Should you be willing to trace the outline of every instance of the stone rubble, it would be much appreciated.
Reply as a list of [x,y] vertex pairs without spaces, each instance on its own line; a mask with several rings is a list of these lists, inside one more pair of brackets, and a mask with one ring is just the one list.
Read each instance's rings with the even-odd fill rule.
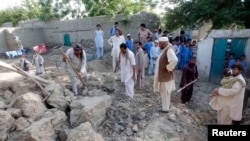
[[[210,108],[208,104],[209,100],[208,93],[217,86],[208,82],[200,82],[194,85],[193,101],[185,105],[180,103],[180,94],[173,93],[171,97],[171,110],[167,113],[159,113],[161,102],[160,95],[152,91],[153,76],[146,76],[145,81],[145,88],[143,93],[136,93],[133,100],[124,95],[125,90],[124,86],[111,71],[112,66],[110,54],[106,54],[102,60],[94,60],[88,63],[88,88],[83,88],[79,87],[79,96],[74,96],[70,89],[70,82],[66,72],[62,69],[58,70],[55,66],[46,66],[46,72],[47,78],[57,82],[45,86],[45,90],[52,94],[46,101],[42,101],[43,95],[38,87],[29,79],[20,76],[13,81],[0,82],[0,141],[25,141],[29,140],[36,141],[84,141],[88,140],[93,141],[163,141],[167,140],[172,141],[203,141],[207,139],[206,124],[216,124],[216,112]],[[44,57],[50,59],[50,56],[57,59],[58,57],[53,50]],[[181,72],[177,70],[176,86],[178,86]],[[6,60],[10,63],[18,64],[19,60]],[[244,114],[250,115],[249,107]],[[248,120],[243,124],[249,124]]]

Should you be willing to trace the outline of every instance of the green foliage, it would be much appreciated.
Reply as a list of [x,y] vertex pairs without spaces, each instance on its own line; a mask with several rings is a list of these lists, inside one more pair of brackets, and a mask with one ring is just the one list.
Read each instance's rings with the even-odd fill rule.
[[179,5],[175,8],[173,10],[169,9],[165,17],[166,25],[167,29],[173,30],[183,26],[186,27],[194,28],[198,27],[202,25],[207,21],[211,21],[213,25],[212,29],[219,29],[227,27],[233,24],[242,25],[240,26],[244,25],[246,28],[250,28],[249,18],[250,16],[250,0],[245,0],[244,4],[241,3],[241,0],[194,0],[191,2],[182,2],[178,1]]
[[19,21],[28,19],[29,18],[27,12],[26,13],[25,9],[18,7],[15,7],[7,9],[4,11],[0,11],[0,24],[2,24],[6,22],[11,22],[14,24],[12,25],[17,25]]
[[130,15],[135,14],[144,9],[145,7],[145,3],[144,1],[128,0],[102,0],[102,2],[101,2],[98,0],[83,0],[81,1],[85,4],[85,8],[88,16],[96,16],[105,15],[109,15],[113,17],[117,14]]
[[[154,7],[157,5],[151,0],[24,0],[24,1],[21,7],[16,7],[7,9],[0,12],[0,24],[7,22],[11,22],[17,25],[18,21],[30,19],[34,18],[38,18],[44,21],[48,21],[52,18],[57,18],[61,19],[66,17],[79,18],[90,16],[94,16],[109,15],[114,18],[118,14],[123,14],[124,16],[123,18],[124,22],[128,22],[130,15],[135,14],[141,11],[147,11],[146,7],[149,9]],[[71,8],[70,2],[75,2],[75,6]],[[84,6],[85,10],[82,10]]]

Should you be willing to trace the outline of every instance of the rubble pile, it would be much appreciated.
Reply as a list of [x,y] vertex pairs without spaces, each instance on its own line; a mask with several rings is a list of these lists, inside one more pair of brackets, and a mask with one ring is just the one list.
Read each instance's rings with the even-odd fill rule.
[[[70,89],[69,79],[65,71],[63,66],[58,68],[52,63],[47,63],[46,70],[47,79],[56,82],[49,84],[43,85],[46,91],[52,94],[44,101],[44,95],[36,84],[31,80],[22,76],[13,75],[15,72],[9,72],[1,68],[0,73],[6,73],[6,76],[1,78],[0,89],[0,141],[25,141],[29,140],[36,141],[83,141],[87,140],[98,141],[160,141],[168,140],[173,141],[203,141],[207,139],[207,124],[216,124],[216,112],[209,107],[208,103],[211,99],[208,95],[216,85],[208,82],[200,82],[195,84],[193,97],[192,101],[186,105],[180,104],[180,94],[173,92],[171,99],[171,111],[167,113],[160,113],[161,105],[160,95],[152,90],[153,76],[146,76],[143,93],[136,93],[133,100],[125,96],[125,90],[124,86],[112,72],[111,58],[109,53],[101,60],[95,60],[88,63],[88,88],[79,88],[80,92],[78,96],[74,96]],[[49,60],[58,59],[60,54],[57,51],[53,50],[45,55],[44,59]],[[18,64],[18,59],[4,60],[11,64]],[[181,72],[177,70],[176,86],[178,86],[180,78]],[[250,115],[249,110],[246,110],[246,115]]]

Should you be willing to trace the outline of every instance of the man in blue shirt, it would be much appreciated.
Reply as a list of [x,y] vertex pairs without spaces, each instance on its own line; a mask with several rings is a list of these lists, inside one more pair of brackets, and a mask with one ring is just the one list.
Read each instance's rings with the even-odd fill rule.
[[115,34],[115,30],[118,29],[119,29],[118,26],[118,22],[113,23],[115,24],[110,28],[110,36],[114,36]]
[[154,41],[154,45],[155,46],[151,47],[150,52],[150,56],[151,56],[150,60],[150,64],[148,72],[149,75],[155,74],[154,73],[156,61],[159,56],[161,52],[159,45],[159,41],[157,40]]
[[153,45],[152,41],[151,43],[151,38],[149,37],[147,37],[147,41],[145,42],[144,46],[147,50],[147,53],[150,61],[151,56],[150,55],[150,50]]
[[228,68],[231,68],[232,65],[236,63],[235,56],[235,54],[234,53],[230,53],[230,56],[228,62]]
[[128,48],[129,49],[133,52],[134,52],[133,39],[132,39],[130,34],[127,34],[126,44]]
[[242,76],[245,76],[247,69],[247,64],[246,57],[243,53],[243,56],[242,54],[240,60],[244,70],[243,69],[243,73],[244,75]]

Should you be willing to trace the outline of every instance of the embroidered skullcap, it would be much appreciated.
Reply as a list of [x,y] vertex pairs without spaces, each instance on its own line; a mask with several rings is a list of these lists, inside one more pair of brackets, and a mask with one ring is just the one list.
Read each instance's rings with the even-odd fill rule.
[[163,41],[164,42],[168,42],[169,41],[168,37],[160,37],[159,40],[159,42]]

